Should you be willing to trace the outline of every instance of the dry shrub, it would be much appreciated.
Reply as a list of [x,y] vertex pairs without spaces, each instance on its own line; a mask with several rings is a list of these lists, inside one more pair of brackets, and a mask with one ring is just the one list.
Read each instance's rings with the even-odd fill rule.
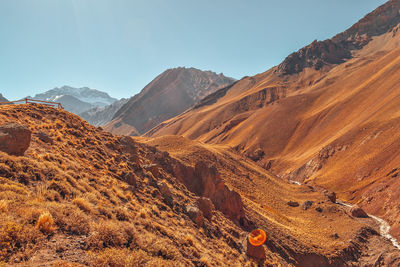
[[145,248],[146,251],[151,255],[161,257],[164,259],[173,260],[178,260],[182,259],[182,257],[179,251],[176,247],[177,246],[173,244],[171,240],[167,239],[163,239],[161,236],[155,235],[148,233],[148,234],[143,236],[143,235],[140,236],[140,240],[138,240],[139,246]]
[[30,256],[29,253],[32,252],[30,248],[36,245],[42,241],[43,237],[41,233],[37,228],[30,225],[22,225],[12,221],[8,221],[3,224],[0,224],[0,261],[9,261],[10,257],[15,256],[19,252],[24,252],[23,258],[27,258]]
[[127,211],[123,208],[118,207],[118,208],[115,209],[115,213],[116,217],[119,221],[129,221],[129,215]]
[[194,244],[194,239],[193,235],[189,234],[188,233],[185,237],[185,242],[183,242],[187,245],[193,246]]
[[200,265],[206,267],[211,267],[212,265],[210,261],[210,258],[208,256],[204,256],[200,258]]
[[8,211],[8,201],[3,199],[1,200],[0,201],[0,212],[3,212],[4,213]]
[[40,202],[45,200],[48,188],[46,184],[44,183],[40,183],[42,184],[37,185],[35,189],[35,199]]
[[149,212],[147,208],[143,208],[139,211],[139,215],[141,218],[145,218],[144,219],[148,216]]
[[110,247],[120,247],[128,245],[128,241],[123,233],[121,228],[121,224],[116,221],[107,221],[103,220],[98,223],[94,223],[92,226],[92,232],[90,236],[87,240],[89,247],[96,249],[100,249]]
[[63,231],[69,234],[84,235],[90,233],[90,221],[88,217],[85,213],[78,209],[70,206],[62,205],[55,205],[50,208],[54,217],[56,225]]
[[15,215],[20,216],[22,219],[23,217],[24,222],[32,225],[36,225],[37,221],[41,214],[42,214],[47,211],[43,209],[42,209],[35,205],[29,205],[30,204],[32,203],[28,202],[26,203],[30,206],[28,206],[19,208],[15,211]]
[[37,221],[36,226],[39,230],[46,234],[53,234],[56,229],[54,221],[52,215],[48,212],[43,212],[39,217]]
[[74,204],[83,211],[87,212],[88,213],[92,213],[93,209],[91,204],[85,199],[83,198],[78,198],[80,197],[76,198],[71,202]]
[[135,228],[130,224],[126,222],[112,221],[106,221],[104,220],[99,223],[92,225],[92,232],[90,236],[87,241],[89,248],[96,249],[94,250],[110,247],[130,247],[137,243],[136,242],[138,234]]
[[154,257],[141,250],[132,250],[126,249],[108,248],[100,252],[95,253],[93,252],[89,252],[91,262],[93,266],[106,267],[111,266],[115,267],[136,266],[158,266],[169,267],[184,266],[181,264],[167,260],[158,257]]
[[126,249],[108,248],[98,253],[90,252],[89,255],[93,266],[106,267],[111,266],[115,267],[136,266],[146,266],[146,263],[152,259],[147,253],[142,250],[133,251]]
[[6,178],[4,178],[0,177],[0,192],[8,192],[6,191],[12,192],[18,195],[28,195],[28,191],[27,191],[25,186],[20,184],[21,183],[14,182]]
[[97,209],[99,213],[99,214],[108,219],[111,219],[113,214],[112,213],[109,209],[104,206],[98,206]]
[[69,262],[64,261],[58,261],[51,266],[56,267],[82,267],[87,266],[82,264]]

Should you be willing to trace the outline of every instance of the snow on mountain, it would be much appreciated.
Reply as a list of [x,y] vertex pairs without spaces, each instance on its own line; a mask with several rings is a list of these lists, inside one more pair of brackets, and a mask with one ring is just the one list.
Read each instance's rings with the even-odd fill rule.
[[89,87],[76,88],[68,86],[64,86],[62,87],[58,87],[36,95],[32,98],[35,99],[56,102],[60,102],[67,110],[73,113],[78,114],[86,111],[92,108],[97,107],[104,107],[114,103],[118,99],[110,97],[107,93],[95,89],[87,88]]

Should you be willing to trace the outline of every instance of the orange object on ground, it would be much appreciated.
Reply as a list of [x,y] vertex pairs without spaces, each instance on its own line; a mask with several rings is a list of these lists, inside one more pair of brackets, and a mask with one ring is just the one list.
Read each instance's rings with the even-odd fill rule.
[[249,242],[254,246],[261,246],[265,242],[267,237],[265,231],[264,231],[260,229],[256,229],[251,232],[249,236]]

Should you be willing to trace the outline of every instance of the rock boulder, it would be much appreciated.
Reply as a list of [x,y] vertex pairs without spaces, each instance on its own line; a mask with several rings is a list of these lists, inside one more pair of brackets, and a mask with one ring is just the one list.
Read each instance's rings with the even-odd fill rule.
[[213,212],[215,209],[215,208],[212,202],[209,198],[203,197],[202,197],[197,200],[197,204],[199,208],[203,213],[204,217],[208,219],[209,220],[211,220],[213,213]]
[[367,213],[361,208],[357,205],[353,206],[350,210],[350,212],[353,217],[362,218],[367,218],[369,217]]
[[7,153],[11,155],[22,156],[28,148],[30,144],[31,138],[31,131],[26,127],[22,125],[15,123],[10,123],[5,125],[0,126],[0,150]]

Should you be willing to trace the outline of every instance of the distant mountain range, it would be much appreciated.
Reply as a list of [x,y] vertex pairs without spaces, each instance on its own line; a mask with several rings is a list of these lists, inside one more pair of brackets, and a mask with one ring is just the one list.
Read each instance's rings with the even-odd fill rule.
[[107,93],[95,89],[91,89],[87,87],[77,88],[72,87],[68,86],[64,86],[59,88],[57,87],[53,89],[47,91],[43,93],[37,94],[31,98],[40,100],[58,102],[62,104],[66,110],[76,114],[82,113],[96,107],[104,107],[114,103],[118,99],[110,97]]
[[218,90],[231,84],[235,81],[233,78],[226,77],[222,74],[217,74],[210,71],[204,71],[193,68],[185,68],[181,67],[179,68],[169,69],[158,76],[144,88],[140,93],[129,99],[115,114],[112,121],[105,126],[105,129],[115,134],[132,135],[143,134],[160,123],[173,117],[183,112],[208,95]]
[[123,98],[111,104],[111,105],[99,107],[95,107],[89,110],[79,114],[79,116],[80,116],[91,124],[95,126],[102,126],[111,121],[116,112],[125,104],[127,103],[129,99]]
[[0,102],[7,102],[8,101],[0,92]]

